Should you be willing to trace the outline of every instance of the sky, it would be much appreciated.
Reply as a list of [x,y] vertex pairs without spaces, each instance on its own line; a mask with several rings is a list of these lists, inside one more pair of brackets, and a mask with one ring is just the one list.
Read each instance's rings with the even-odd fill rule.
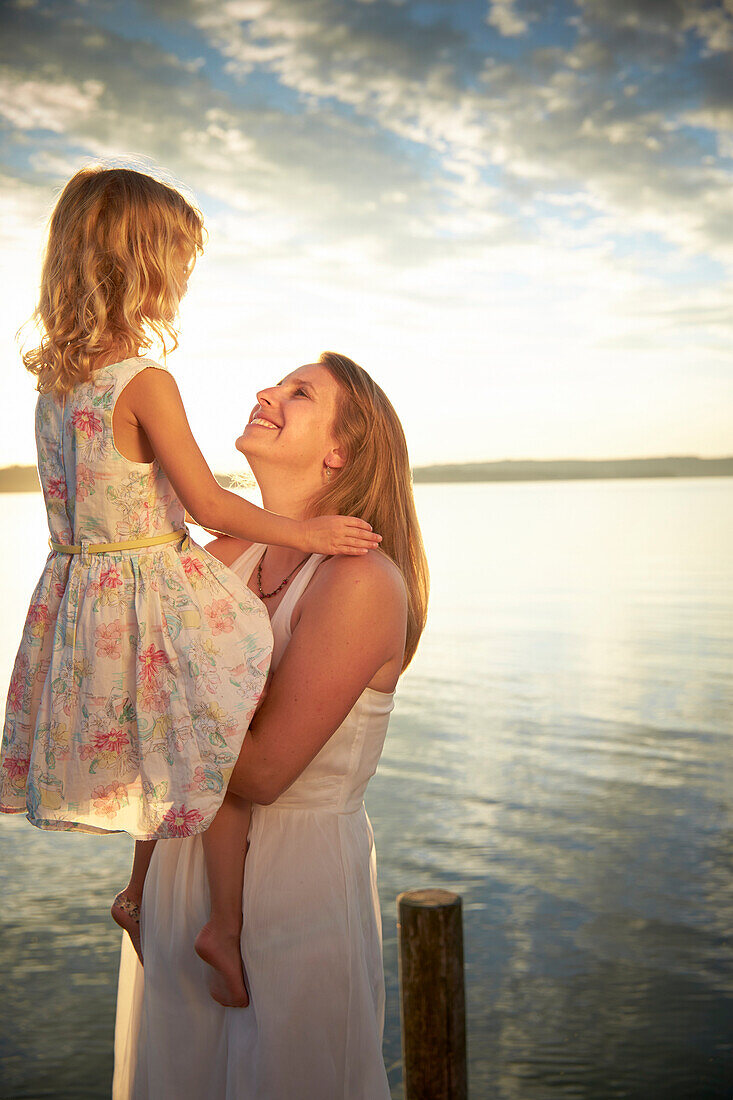
[[0,5],[0,362],[4,384],[0,464],[33,462],[33,379],[23,370],[14,333],[34,309],[47,219],[64,181],[84,163],[130,164],[188,189],[204,213],[210,239],[181,309],[182,345],[168,363],[178,380],[194,433],[215,470],[236,469],[242,461],[233,448],[258,391],[328,348],[360,361],[385,390],[402,418],[414,464],[504,459],[732,453],[733,412],[733,0],[131,0],[5,0]]

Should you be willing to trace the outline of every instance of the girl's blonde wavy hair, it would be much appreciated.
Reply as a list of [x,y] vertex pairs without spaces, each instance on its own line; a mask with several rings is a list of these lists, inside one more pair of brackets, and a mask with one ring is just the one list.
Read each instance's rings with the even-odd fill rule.
[[48,242],[43,263],[39,301],[34,316],[42,332],[40,345],[22,355],[26,368],[37,377],[38,391],[65,393],[91,376],[94,364],[119,353],[120,360],[135,356],[159,341],[165,355],[179,346],[173,323],[190,269],[203,249],[203,217],[176,189],[133,169],[90,166],[78,171],[65,186],[51,217]]
[[312,501],[310,511],[315,515],[336,514],[357,516],[367,521],[383,536],[380,547],[400,569],[407,588],[408,618],[403,672],[413,657],[426,622],[429,587],[429,572],[414,501],[411,473],[405,436],[397,414],[385,394],[364,369],[347,357],[331,352],[323,352],[319,360],[339,385],[339,394],[333,431],[346,452],[346,462],[337,475]]

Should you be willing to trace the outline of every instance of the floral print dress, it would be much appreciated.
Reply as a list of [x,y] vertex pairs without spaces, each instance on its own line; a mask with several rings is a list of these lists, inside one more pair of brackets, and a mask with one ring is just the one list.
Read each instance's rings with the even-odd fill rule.
[[184,528],[184,509],[159,464],[126,460],[115,448],[112,426],[114,404],[127,383],[141,371],[159,365],[139,357],[100,369],[65,398],[41,393],[35,410],[38,464],[52,540],[82,546],[82,554],[51,552],[32,598],[9,687],[0,766],[0,812],[23,813],[39,828],[101,832],[125,831],[137,839],[184,837],[205,830],[217,811],[268,672],[273,639],[266,609],[241,580],[183,533],[179,540],[162,545],[99,553],[85,552],[85,544],[122,542],[173,533]]

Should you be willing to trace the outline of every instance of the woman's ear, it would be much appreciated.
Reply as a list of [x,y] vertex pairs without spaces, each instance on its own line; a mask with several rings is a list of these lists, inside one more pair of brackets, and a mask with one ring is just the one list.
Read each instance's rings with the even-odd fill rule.
[[337,446],[327,453],[324,461],[325,465],[331,468],[341,468],[345,465],[346,459],[345,453],[343,447]]

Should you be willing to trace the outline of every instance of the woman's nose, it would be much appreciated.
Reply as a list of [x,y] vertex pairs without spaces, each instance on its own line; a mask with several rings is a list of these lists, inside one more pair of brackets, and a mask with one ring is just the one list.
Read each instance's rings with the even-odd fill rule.
[[259,405],[272,405],[276,387],[271,387],[258,391],[256,395]]

